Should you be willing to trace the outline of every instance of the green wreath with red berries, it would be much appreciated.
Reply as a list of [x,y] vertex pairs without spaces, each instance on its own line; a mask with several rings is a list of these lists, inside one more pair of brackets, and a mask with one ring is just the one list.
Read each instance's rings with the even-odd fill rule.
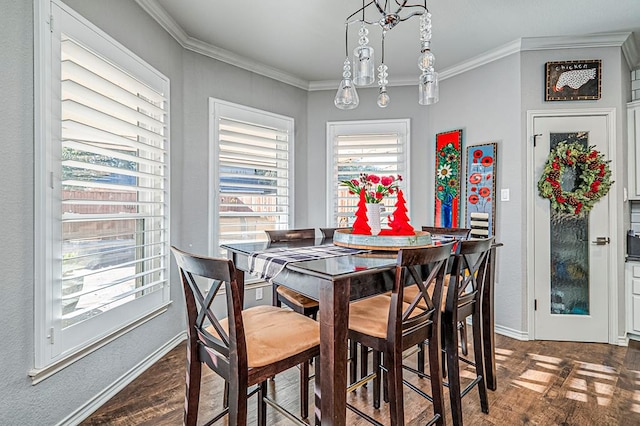
[[[582,216],[592,209],[596,202],[607,194],[612,184],[609,163],[599,151],[595,150],[593,146],[587,148],[578,143],[572,143],[560,142],[550,153],[538,183],[539,195],[550,200],[552,208],[560,212],[566,213],[577,216]],[[567,191],[563,189],[561,184],[563,175],[568,168],[573,168],[575,172],[575,184],[572,191]]]

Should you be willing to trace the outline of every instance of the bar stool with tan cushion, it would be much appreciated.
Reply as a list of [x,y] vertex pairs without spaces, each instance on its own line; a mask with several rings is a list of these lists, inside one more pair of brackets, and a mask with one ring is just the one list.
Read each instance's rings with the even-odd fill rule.
[[[223,378],[228,386],[228,405],[207,424],[211,424],[228,414],[228,424],[244,426],[247,422],[247,398],[255,393],[258,393],[258,425],[266,426],[266,405],[278,406],[266,394],[266,380],[273,375],[300,364],[307,364],[312,357],[319,356],[319,324],[314,320],[291,311],[272,306],[259,306],[242,310],[241,297],[236,278],[236,270],[232,260],[212,258],[190,254],[173,247],[172,251],[178,265],[185,297],[187,317],[187,362],[184,424],[190,426],[197,424],[202,368],[203,363]],[[225,287],[227,318],[220,319],[214,312],[211,305],[223,283]],[[197,283],[211,279],[211,285],[204,294]],[[308,412],[308,398],[300,401],[302,413]],[[301,374],[301,386],[309,387],[308,375]],[[255,389],[248,391],[252,385],[257,385]]]
[[[482,299],[489,256],[493,242],[493,237],[485,239],[461,241],[454,257],[451,276],[447,290],[445,308],[442,314],[442,322],[443,328],[442,339],[447,361],[446,365],[448,372],[448,383],[453,424],[459,426],[463,425],[461,399],[476,385],[478,389],[482,413],[488,413],[489,409],[484,370],[484,363],[482,317],[487,312],[482,312]],[[474,361],[461,357],[458,348],[458,322],[467,320],[468,316],[472,318]],[[461,385],[460,360],[469,365],[475,366],[475,377],[463,389]]]
[[[380,379],[382,367],[387,372],[386,377],[390,403],[390,425],[404,425],[403,380],[402,351],[426,340],[430,341],[429,352],[430,375],[432,392],[431,398],[422,392],[422,396],[432,399],[434,413],[432,421],[438,424],[444,424],[444,409],[440,349],[440,307],[442,295],[444,272],[449,259],[453,243],[426,248],[404,249],[398,251],[393,289],[390,296],[380,295],[352,302],[349,308],[349,338],[373,349],[375,353],[383,353],[384,366],[375,365],[374,392],[379,400]],[[404,302],[404,287],[413,283],[421,290],[411,302]],[[363,412],[349,405],[351,410],[365,417]],[[422,274],[423,270],[430,270],[429,275],[425,280]],[[424,303],[425,309],[418,307],[418,303]],[[435,287],[432,291],[428,292],[428,287]]]

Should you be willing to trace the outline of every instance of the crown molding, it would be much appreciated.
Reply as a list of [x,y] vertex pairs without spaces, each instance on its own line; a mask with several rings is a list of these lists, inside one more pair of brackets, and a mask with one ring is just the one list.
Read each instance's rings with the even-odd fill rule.
[[154,0],[136,0],[136,3],[171,35],[182,47],[186,47],[185,42],[189,37],[173,18]]
[[189,36],[184,45],[185,48],[192,51],[243,69],[287,84],[308,91],[310,83],[306,80],[297,77],[257,61],[252,60],[229,51],[203,42]]
[[262,63],[201,41],[189,36],[167,12],[154,0],[136,0],[136,3],[167,31],[183,48],[246,70],[290,85],[305,90],[309,90],[309,82],[305,80]]
[[522,50],[525,51],[561,49],[584,48],[611,47],[621,47],[632,33],[628,32],[617,32],[611,33],[594,34],[573,36],[537,37],[522,38]]
[[[527,51],[562,49],[610,47],[620,47],[629,66],[632,70],[640,66],[640,49],[631,32],[608,33],[576,36],[544,37],[531,37],[517,39],[458,64],[439,71],[439,79],[444,80],[459,75],[516,53]],[[135,0],[137,4],[164,28],[183,48],[212,58],[246,70],[290,85],[308,91],[332,90],[338,87],[339,80],[307,81],[291,74],[251,59],[201,41],[189,36],[167,12],[154,0]],[[390,79],[388,87],[417,85],[417,76],[406,76]]]
[[629,65],[630,69],[633,70],[640,67],[640,48],[637,43],[633,35],[631,35],[622,46],[622,50],[626,60]]
[[640,65],[640,51],[634,37],[632,32],[614,32],[612,33],[607,33],[578,36],[550,37],[535,37],[522,39],[523,44],[522,51],[581,48],[616,47],[620,47],[628,65],[632,70]]
[[[519,39],[494,49],[493,49],[459,64],[445,69],[438,72],[438,76],[440,81],[444,80],[469,71],[515,53],[521,52],[521,40]],[[324,81],[311,81],[309,85],[309,91],[325,90],[338,88],[339,80],[326,80]],[[388,87],[406,86],[417,85],[418,81],[418,74],[414,77],[402,77],[389,80]]]
[[521,51],[522,39],[518,39],[481,54],[461,63],[445,69],[439,72],[439,79],[444,80],[498,60]]

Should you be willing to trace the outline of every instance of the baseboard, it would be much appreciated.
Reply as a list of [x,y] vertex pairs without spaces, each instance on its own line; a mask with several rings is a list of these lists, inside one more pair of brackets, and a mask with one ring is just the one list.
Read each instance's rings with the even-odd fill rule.
[[135,366],[98,394],[61,421],[57,426],[68,426],[77,425],[87,418],[140,375],[187,338],[186,332],[182,332],[166,343]]
[[630,337],[625,336],[627,335],[621,335],[623,336],[618,336],[618,340],[617,345],[620,346],[628,346],[629,340]]
[[[499,325],[494,325],[494,332],[498,334],[518,340],[522,341],[526,341],[530,340],[527,332],[520,331]],[[472,326],[472,322],[471,317],[467,317],[467,326],[470,327]]]
[[517,330],[499,325],[495,324],[494,329],[495,333],[521,341],[526,341],[530,340],[528,333],[523,331]]

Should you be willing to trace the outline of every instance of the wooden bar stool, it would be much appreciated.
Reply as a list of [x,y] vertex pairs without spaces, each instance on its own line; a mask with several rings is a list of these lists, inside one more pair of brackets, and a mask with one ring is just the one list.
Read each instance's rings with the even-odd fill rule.
[[[487,239],[460,241],[458,245],[447,290],[445,306],[442,316],[442,324],[443,328],[442,337],[446,359],[447,376],[453,422],[455,426],[463,425],[461,398],[467,395],[474,386],[478,387],[481,409],[484,414],[489,410],[484,369],[482,318],[482,304],[483,290],[488,262],[490,258],[489,254],[493,243],[493,237]],[[458,323],[467,319],[472,317],[474,361],[460,357],[458,346]],[[460,375],[460,360],[470,365],[475,366],[476,376],[464,389],[461,388]]]
[[[426,340],[430,341],[429,352],[429,361],[432,396],[428,395],[413,386],[408,386],[433,402],[434,415],[428,424],[444,424],[444,406],[442,384],[440,337],[440,308],[443,288],[444,272],[451,254],[453,242],[445,245],[426,248],[403,249],[398,252],[396,263],[394,285],[390,296],[385,294],[355,301],[350,304],[349,325],[349,338],[373,349],[375,354],[383,354],[383,365],[375,364],[374,398],[379,400],[380,378],[383,369],[385,371],[390,404],[390,425],[404,425],[403,378],[402,352],[406,349]],[[405,286],[415,284],[420,291],[410,303],[405,302],[403,293]],[[350,409],[370,421],[371,417],[349,405]],[[428,278],[423,281],[422,270],[430,270]]]
[[[266,426],[266,404],[271,405],[293,417],[291,413],[279,406],[266,395],[266,380],[271,376],[300,364],[307,364],[310,359],[319,355],[319,326],[316,321],[291,311],[272,306],[259,306],[242,310],[240,292],[236,279],[236,270],[232,260],[212,258],[190,254],[171,247],[179,269],[185,297],[187,317],[187,362],[184,425],[196,426],[200,399],[201,371],[203,363],[223,378],[228,386],[228,405],[207,424],[211,424],[228,414],[228,424],[243,426],[247,424],[247,398],[255,393],[258,393],[258,425]],[[223,282],[225,286],[227,317],[220,319],[210,307]],[[196,277],[213,280],[209,288],[204,294],[199,288]],[[302,412],[308,412],[308,398],[300,401]],[[301,374],[302,385],[308,388],[308,375]],[[254,390],[248,391],[252,385],[258,385]]]
[[[306,316],[316,319],[319,308],[318,302],[288,288],[272,284],[272,305],[280,307],[283,303],[288,307],[297,312]],[[311,240],[315,239],[315,228],[306,228],[304,229],[276,230],[265,230],[269,243],[286,242],[304,240]]]

